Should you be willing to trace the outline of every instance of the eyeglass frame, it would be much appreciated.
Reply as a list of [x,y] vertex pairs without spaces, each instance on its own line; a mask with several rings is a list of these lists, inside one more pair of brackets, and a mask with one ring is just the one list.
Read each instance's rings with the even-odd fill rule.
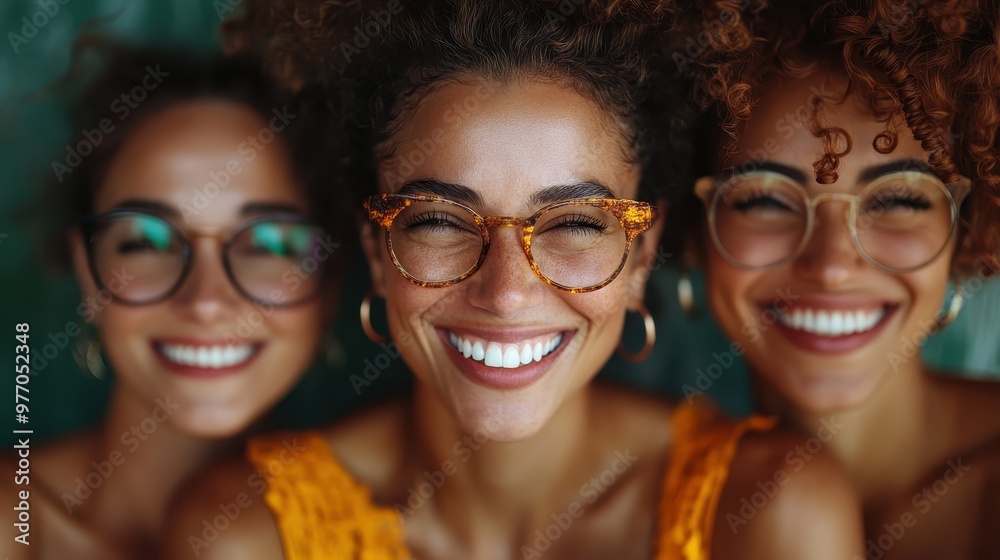
[[[652,226],[659,214],[657,207],[646,202],[615,198],[580,198],[563,200],[544,206],[529,217],[507,216],[483,216],[467,205],[447,198],[429,195],[379,194],[369,196],[363,203],[369,220],[384,230],[386,247],[393,263],[401,274],[410,282],[423,287],[435,288],[452,286],[461,282],[475,274],[485,261],[490,245],[489,229],[496,227],[522,227],[521,247],[534,274],[548,285],[574,294],[591,292],[605,287],[616,279],[626,264],[633,240]],[[555,282],[542,274],[531,253],[531,235],[538,219],[547,212],[570,205],[597,207],[611,214],[617,218],[627,238],[621,261],[613,273],[605,280],[595,285],[577,288]],[[402,211],[418,202],[441,203],[454,206],[471,214],[480,230],[483,242],[480,254],[475,264],[462,274],[452,279],[438,282],[430,282],[418,279],[406,271],[398,260],[392,248],[391,233],[392,224]]]
[[[855,248],[865,261],[881,271],[896,275],[907,274],[923,268],[935,261],[944,251],[957,230],[961,205],[971,190],[971,180],[963,175],[954,181],[945,183],[933,174],[922,171],[898,171],[881,176],[870,182],[859,194],[837,193],[822,193],[814,195],[807,190],[804,185],[781,173],[767,170],[756,170],[723,179],[717,176],[703,176],[695,181],[694,192],[705,206],[711,236],[719,253],[729,263],[744,270],[761,271],[784,265],[800,256],[810,241],[818,221],[816,210],[821,202],[832,201],[848,202],[848,207],[844,215]],[[932,257],[922,264],[907,268],[893,268],[878,262],[862,246],[857,227],[857,221],[860,211],[859,203],[865,194],[875,186],[899,176],[918,173],[934,179],[946,195],[951,206],[951,225],[947,239]],[[756,175],[776,176],[784,182],[792,185],[802,193],[807,207],[806,229],[797,247],[786,257],[770,264],[757,266],[750,266],[740,262],[724,247],[718,234],[715,208],[725,185],[735,180]]]
[[[326,233],[326,230],[308,218],[294,214],[273,214],[256,217],[241,223],[230,230],[224,241],[222,233],[226,228],[216,227],[200,227],[188,228],[194,233],[189,235],[163,216],[145,209],[121,207],[103,213],[85,216],[79,220],[78,224],[87,254],[88,267],[98,289],[107,292],[116,303],[136,307],[160,303],[172,297],[183,285],[193,267],[193,240],[207,237],[215,240],[220,247],[220,257],[229,282],[241,296],[257,306],[281,308],[289,308],[305,304],[317,296],[319,290],[300,300],[288,303],[281,303],[255,298],[237,281],[228,256],[232,242],[248,229],[265,222],[297,223],[314,227],[321,233]],[[136,214],[155,218],[167,223],[170,227],[178,232],[183,243],[183,269],[175,283],[164,295],[146,301],[136,302],[121,298],[108,287],[100,277],[93,248],[94,228],[103,220],[119,216]]]

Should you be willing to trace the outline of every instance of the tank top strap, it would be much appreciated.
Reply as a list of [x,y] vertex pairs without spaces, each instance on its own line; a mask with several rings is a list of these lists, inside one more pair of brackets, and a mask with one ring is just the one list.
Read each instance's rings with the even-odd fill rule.
[[250,440],[247,449],[248,458],[268,484],[264,499],[275,518],[282,541],[286,560],[316,560],[334,558],[368,560],[391,560],[408,558],[402,524],[394,509],[373,505],[370,489],[357,482],[337,460],[322,433],[312,431],[271,434]]
[[740,420],[729,419],[712,407],[700,404],[685,404],[678,407],[673,416],[673,435],[668,466],[664,479],[659,511],[660,518],[656,544],[657,560],[709,560],[713,527],[719,501],[740,439],[749,431],[763,431],[772,429],[777,419],[756,415]]

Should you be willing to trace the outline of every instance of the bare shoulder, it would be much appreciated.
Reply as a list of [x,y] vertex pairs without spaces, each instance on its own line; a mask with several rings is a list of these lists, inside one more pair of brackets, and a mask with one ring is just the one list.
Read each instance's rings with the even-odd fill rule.
[[622,434],[629,434],[634,437],[635,446],[648,452],[665,451],[669,447],[672,431],[672,418],[674,407],[666,400],[658,396],[623,387],[603,383],[596,386],[601,400],[595,408],[595,426],[605,429],[616,439],[620,440]]
[[949,407],[959,421],[955,428],[967,437],[967,444],[962,447],[974,447],[976,443],[992,443],[1000,434],[1000,414],[996,414],[1000,407],[1000,380],[975,379],[967,376],[951,375],[933,375],[932,380],[936,393],[940,395],[942,406]]
[[265,479],[245,458],[238,457],[217,465],[194,478],[179,493],[172,505],[163,539],[165,558],[172,560],[197,558],[210,560],[229,559],[274,559],[283,557],[282,545],[275,520],[264,501]]
[[715,556],[723,558],[836,559],[863,557],[863,529],[860,501],[846,472],[838,462],[825,452],[819,438],[809,438],[779,430],[750,434],[743,438],[732,463],[729,479],[722,494],[717,512],[713,537]]
[[334,455],[345,469],[367,485],[376,489],[391,487],[407,459],[409,442],[408,431],[411,407],[407,398],[397,398],[368,408],[337,422],[325,430],[324,434]]

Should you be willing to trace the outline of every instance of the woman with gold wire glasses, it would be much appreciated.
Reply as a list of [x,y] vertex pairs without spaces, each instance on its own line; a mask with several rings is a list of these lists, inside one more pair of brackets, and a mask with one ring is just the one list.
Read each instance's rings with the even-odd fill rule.
[[1000,557],[1000,415],[1000,384],[939,375],[919,354],[922,343],[953,320],[963,304],[963,284],[979,289],[1000,257],[1000,180],[997,175],[1000,74],[997,2],[829,2],[816,12],[797,2],[762,2],[739,12],[726,2],[706,3],[706,14],[728,10],[727,42],[717,43],[689,66],[707,103],[701,128],[706,156],[698,163],[703,174],[687,201],[678,204],[679,215],[700,217],[681,227],[687,247],[704,265],[708,297],[719,326],[744,350],[753,377],[759,411],[779,415],[783,424],[810,434],[835,431],[824,444],[848,469],[864,508],[868,559],[976,559]]
[[[768,420],[757,417],[736,423],[701,409],[673,409],[656,399],[592,381],[620,343],[628,309],[647,318],[647,352],[653,341],[652,321],[642,302],[661,227],[656,202],[668,178],[656,143],[672,99],[650,95],[656,83],[645,54],[655,36],[625,12],[597,13],[597,4],[432,0],[359,7],[365,21],[390,25],[348,64],[345,80],[330,79],[331,95],[344,95],[345,125],[332,127],[347,150],[356,149],[346,181],[367,211],[359,228],[374,287],[362,306],[362,321],[369,336],[397,351],[414,376],[413,394],[322,430],[261,438],[251,443],[248,460],[225,465],[190,491],[171,539],[173,558],[616,558],[707,559],[720,540],[736,540],[745,552],[724,558],[845,558],[860,551],[860,526],[848,482],[822,452],[796,473],[780,471],[784,454],[801,439],[768,430]],[[250,10],[250,21],[270,21],[286,60],[321,62],[319,68],[298,67],[300,77],[331,73],[322,60],[356,23],[341,2],[305,2]],[[203,519],[242,490],[253,472],[269,472],[267,489],[211,544],[193,551],[186,536],[201,534]],[[777,488],[747,527],[735,527],[715,511],[722,494],[750,500],[762,486]],[[385,298],[389,332],[372,327],[369,303],[374,296]]]

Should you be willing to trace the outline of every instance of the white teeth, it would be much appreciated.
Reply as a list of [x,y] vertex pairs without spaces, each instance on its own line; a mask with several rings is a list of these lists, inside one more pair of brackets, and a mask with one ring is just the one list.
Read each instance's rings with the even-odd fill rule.
[[491,342],[487,345],[484,358],[484,365],[491,367],[503,367],[503,352],[502,348],[499,344]]
[[790,313],[779,313],[778,317],[782,323],[790,328],[824,336],[842,336],[869,331],[877,325],[885,315],[884,309],[880,308],[869,312],[861,310],[853,311],[832,311],[822,310],[816,311],[809,309],[804,310],[796,309]]
[[544,341],[527,342],[519,344],[504,344],[461,337],[454,333],[448,332],[448,340],[464,357],[483,362],[487,367],[500,367],[512,369],[535,362],[540,361],[559,346],[562,340],[562,333],[558,334]]
[[198,346],[172,345],[160,343],[158,347],[162,355],[171,361],[183,365],[204,368],[217,369],[234,366],[246,361],[254,352],[253,345],[227,346]]
[[533,362],[533,346],[530,344],[524,344],[521,349],[520,356],[520,364],[526,364]]
[[510,345],[505,347],[503,355],[503,367],[510,369],[516,368],[520,366],[520,355],[516,346]]

